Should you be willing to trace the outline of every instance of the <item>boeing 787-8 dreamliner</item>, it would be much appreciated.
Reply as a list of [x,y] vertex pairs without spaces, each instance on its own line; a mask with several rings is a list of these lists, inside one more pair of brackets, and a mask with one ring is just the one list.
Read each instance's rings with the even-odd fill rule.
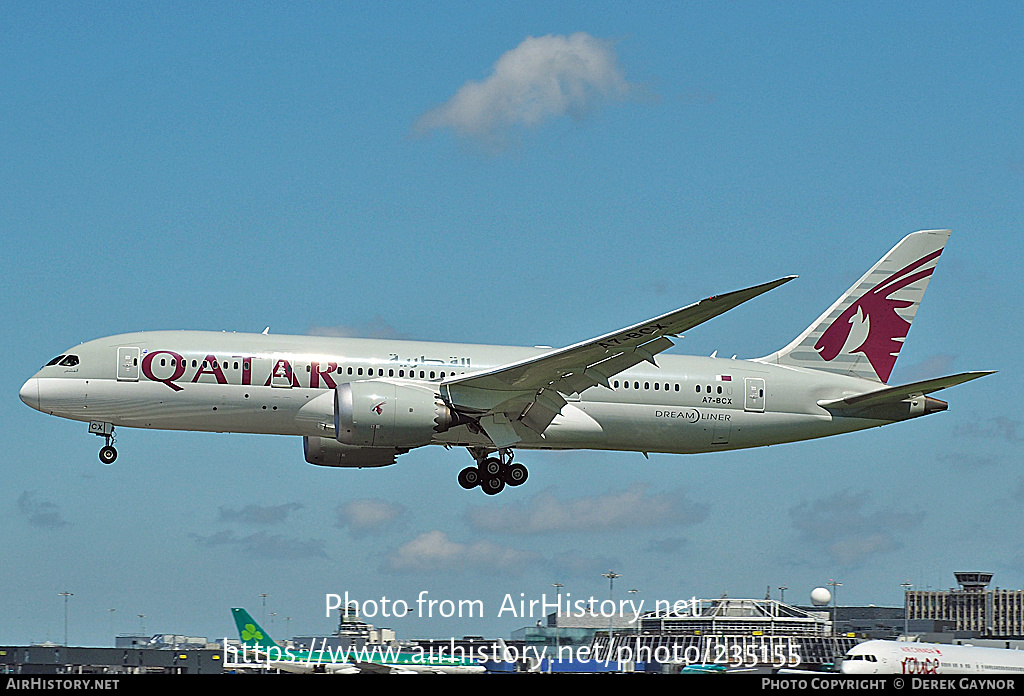
[[458,473],[459,484],[493,494],[526,481],[527,468],[514,460],[514,449],[583,449],[685,454],[771,445],[856,431],[946,410],[947,403],[926,395],[990,373],[969,372],[897,386],[886,384],[950,231],[930,230],[909,234],[789,345],[763,358],[744,360],[662,354],[683,332],[793,279],[788,277],[706,299],[638,324],[563,348],[552,349],[391,340],[181,331],[131,333],[86,342],[59,354],[24,384],[19,395],[26,404],[45,413],[89,423],[89,431],[106,439],[99,458],[108,465],[118,456],[111,443],[115,427],[293,435],[303,437],[306,462],[333,467],[377,467],[393,464],[399,455],[426,444],[468,448],[476,463]]

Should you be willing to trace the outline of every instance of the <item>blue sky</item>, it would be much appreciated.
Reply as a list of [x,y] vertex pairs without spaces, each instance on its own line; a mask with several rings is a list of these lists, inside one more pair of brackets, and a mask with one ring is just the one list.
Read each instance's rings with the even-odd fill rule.
[[[62,590],[72,591],[70,641],[106,646],[112,630],[232,635],[229,606],[248,606],[258,617],[262,592],[280,635],[330,631],[323,595],[483,600],[488,615],[470,620],[377,620],[403,636],[502,635],[534,621],[495,616],[504,595],[538,597],[560,581],[573,596],[607,597],[607,569],[648,600],[720,595],[760,597],[782,584],[794,602],[834,577],[842,602],[901,604],[900,582],[946,589],[955,570],[987,570],[1001,587],[1024,588],[1024,492],[1020,384],[1024,68],[1018,50],[1024,15],[1015,3],[988,3],[968,11],[956,3],[439,3],[11,4],[0,19],[0,223],[6,252],[0,260],[3,295],[3,486],[0,490],[0,643],[63,639]],[[305,464],[298,438],[119,430],[117,463],[103,468],[85,425],[34,413],[17,399],[18,388],[43,362],[80,341],[137,330],[190,329],[379,335],[513,345],[567,345],[721,292],[795,273],[800,279],[688,333],[674,352],[758,357],[785,345],[903,235],[928,227],[954,230],[891,381],[904,381],[971,369],[997,369],[1000,373],[947,392],[948,413],[830,440],[694,457],[604,453],[520,453],[532,473],[526,486],[492,498],[457,488],[454,475],[471,461],[464,451],[417,449],[379,472],[319,469]],[[563,72],[557,51],[591,51],[601,60],[582,71]],[[458,108],[475,88],[490,111]],[[544,91],[554,74],[577,93]]]

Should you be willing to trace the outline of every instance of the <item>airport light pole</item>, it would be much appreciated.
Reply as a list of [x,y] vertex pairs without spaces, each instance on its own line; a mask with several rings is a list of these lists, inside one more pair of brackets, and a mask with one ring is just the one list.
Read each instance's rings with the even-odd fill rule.
[[906,637],[909,633],[909,598],[908,594],[913,585],[908,580],[900,584],[904,590],[905,616],[904,636]]
[[564,586],[562,583],[556,582],[551,585],[556,588],[557,596],[555,628],[556,628],[556,656],[560,650],[560,635],[559,631],[560,627],[560,617],[561,611],[560,594],[561,590]]
[[833,588],[832,594],[833,606],[832,627],[833,635],[837,634],[836,626],[837,618],[837,588],[843,584],[832,579],[827,584]]
[[72,592],[64,591],[57,595],[64,597],[64,646],[68,647],[68,609],[69,597],[74,596]]
[[262,600],[262,613],[261,622],[266,626],[266,600],[270,595],[266,593],[262,593],[258,596],[260,596]]
[[610,570],[608,572],[601,575],[609,580],[609,598],[612,603],[613,609],[609,617],[608,645],[606,657],[606,661],[611,659],[613,627],[615,613],[614,609],[613,588],[614,579],[622,576]]
[[786,586],[778,586],[780,587],[776,588],[780,590],[780,603],[784,605],[784,592],[789,588]]

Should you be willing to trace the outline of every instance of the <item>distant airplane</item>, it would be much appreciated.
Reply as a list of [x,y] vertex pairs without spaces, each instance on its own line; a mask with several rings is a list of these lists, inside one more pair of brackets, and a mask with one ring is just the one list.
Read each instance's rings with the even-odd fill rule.
[[379,645],[332,647],[324,645],[318,650],[314,644],[310,650],[296,650],[278,645],[244,608],[233,608],[232,612],[240,638],[241,646],[231,663],[246,668],[262,667],[293,673],[353,674],[362,673],[389,674],[464,674],[483,673],[486,669],[472,659],[434,654],[428,651]]
[[398,455],[427,444],[466,447],[477,463],[459,472],[459,484],[493,494],[526,481],[527,467],[513,460],[514,449],[568,450],[583,449],[686,454],[746,448],[805,440],[870,428],[945,410],[948,404],[926,395],[991,373],[969,372],[896,386],[886,384],[950,231],[944,229],[909,234],[789,345],[763,358],[743,360],[659,354],[673,345],[671,338],[790,280],[790,276],[704,300],[629,327],[560,349],[361,339],[181,331],[134,333],[93,340],[61,353],[24,384],[19,395],[26,404],[45,413],[89,423],[89,431],[106,439],[99,458],[108,465],[118,456],[112,444],[115,426],[178,430],[302,435],[306,461],[319,466],[374,468],[394,464]]
[[841,672],[845,674],[913,674],[917,675],[974,674],[1024,674],[1024,651],[1005,649],[943,644],[877,640],[861,643],[850,649],[842,660]]

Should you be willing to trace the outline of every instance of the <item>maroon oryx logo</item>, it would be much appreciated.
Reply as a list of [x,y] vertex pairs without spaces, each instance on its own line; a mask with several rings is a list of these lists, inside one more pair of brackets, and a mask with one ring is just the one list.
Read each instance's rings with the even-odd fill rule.
[[892,295],[901,289],[933,274],[934,267],[918,270],[922,266],[937,258],[942,253],[940,249],[908,265],[890,276],[855,301],[825,330],[814,346],[824,361],[831,361],[841,353],[850,335],[855,317],[860,313],[863,319],[868,322],[868,335],[861,345],[848,352],[864,354],[882,382],[887,382],[895,363],[899,351],[911,325],[896,310],[910,307],[914,302],[892,299]]
[[383,407],[387,401],[382,401],[370,409],[378,415],[382,415]]

